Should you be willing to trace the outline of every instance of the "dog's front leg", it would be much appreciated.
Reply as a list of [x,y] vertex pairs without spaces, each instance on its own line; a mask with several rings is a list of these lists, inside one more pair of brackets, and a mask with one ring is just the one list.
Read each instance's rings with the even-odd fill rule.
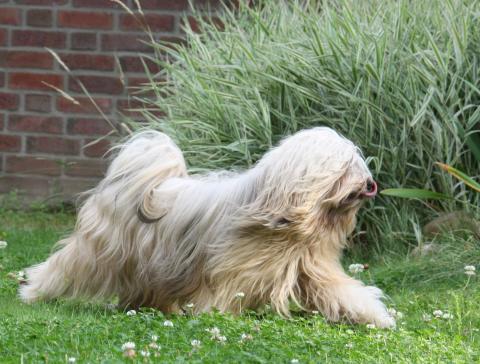
[[[372,324],[382,328],[390,328],[395,326],[395,320],[391,317],[382,301],[383,293],[379,288],[371,286],[366,286],[361,282],[350,277],[344,273],[342,267],[330,267],[327,272],[322,272],[321,276],[317,275],[317,279],[311,279],[307,286],[310,292],[306,292],[306,296],[310,306],[317,307],[329,320],[334,321],[346,320],[350,322],[366,324]],[[315,290],[314,294],[311,290]]]

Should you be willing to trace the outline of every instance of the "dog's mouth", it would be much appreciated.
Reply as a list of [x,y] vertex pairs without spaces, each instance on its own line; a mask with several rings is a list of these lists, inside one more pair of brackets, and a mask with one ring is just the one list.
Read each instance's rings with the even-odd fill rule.
[[350,193],[347,197],[342,200],[342,205],[351,205],[360,202],[364,199],[369,199],[375,197],[377,193],[378,187],[376,183],[373,179],[368,179],[365,185],[361,190],[357,190]]
[[365,198],[372,198],[376,196],[378,188],[376,182],[372,179],[368,179],[370,180],[367,180],[364,190],[361,192],[361,196]]

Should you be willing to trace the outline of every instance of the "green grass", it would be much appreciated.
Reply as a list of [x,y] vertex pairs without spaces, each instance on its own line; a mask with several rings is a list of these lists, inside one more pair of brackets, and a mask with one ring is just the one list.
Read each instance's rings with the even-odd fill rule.
[[[348,137],[361,147],[381,188],[425,188],[455,196],[456,200],[431,202],[424,205],[384,196],[362,218],[358,227],[369,246],[379,252],[404,250],[416,240],[415,230],[442,212],[466,208],[479,215],[480,197],[435,166],[434,162],[444,162],[460,169],[475,178],[479,177],[480,147],[480,61],[480,0],[419,1],[375,0],[368,1],[344,0],[310,1],[311,6],[305,6],[303,1],[262,0],[252,7],[242,6],[236,11],[226,10],[220,16],[225,26],[220,30],[200,18],[203,28],[201,35],[186,29],[187,44],[176,47],[154,44],[155,49],[168,53],[168,57],[157,55],[154,59],[163,68],[159,75],[149,75],[151,83],[145,86],[146,96],[136,95],[146,103],[141,110],[150,127],[164,131],[174,138],[184,152],[192,170],[223,168],[233,169],[251,166],[283,136],[304,128],[320,125],[330,126]],[[165,116],[161,118],[151,111],[161,111]],[[132,123],[133,127],[144,127],[145,123]]]
[[[8,240],[8,247],[0,251],[0,264],[4,267],[0,274],[0,363],[65,363],[68,357],[76,357],[78,363],[154,362],[257,363],[290,363],[292,359],[298,359],[300,363],[379,363],[471,363],[480,361],[480,312],[478,308],[480,289],[477,275],[467,284],[467,278],[463,273],[463,265],[473,263],[467,260],[474,258],[478,268],[478,257],[471,254],[457,255],[456,268],[442,274],[442,269],[449,270],[448,265],[431,261],[408,261],[403,258],[388,257],[385,263],[369,261],[371,268],[360,276],[365,282],[376,282],[391,296],[387,305],[405,314],[395,330],[368,329],[364,326],[326,323],[321,315],[304,315],[299,313],[287,320],[268,312],[261,314],[246,312],[239,317],[215,313],[196,316],[165,316],[155,310],[145,310],[132,317],[101,304],[58,301],[27,306],[16,298],[17,284],[8,274],[40,261],[48,255],[55,241],[73,228],[74,216],[63,213],[49,214],[41,212],[20,213],[0,212],[0,240]],[[145,350],[151,340],[151,335],[157,335],[160,348],[156,357],[145,359],[138,354],[138,350]],[[432,314],[436,308],[453,314],[452,320],[434,319],[428,322],[421,320],[424,313]],[[134,359],[123,358],[122,343],[133,341],[137,347],[137,355]],[[225,345],[211,339],[211,335],[204,330],[217,326],[227,338]],[[478,251],[478,243],[465,239],[458,249],[462,251],[471,244]],[[201,347],[194,350],[190,342],[195,339],[201,341]],[[252,335],[252,340],[240,341],[242,333]],[[173,321],[173,327],[163,327],[166,319]]]

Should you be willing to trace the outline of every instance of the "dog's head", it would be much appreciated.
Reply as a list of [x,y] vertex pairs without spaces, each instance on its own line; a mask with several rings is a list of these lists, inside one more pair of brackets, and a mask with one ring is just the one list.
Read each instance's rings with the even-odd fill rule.
[[319,127],[300,132],[282,141],[279,145],[264,156],[256,168],[260,176],[262,187],[259,191],[259,201],[264,215],[269,217],[268,225],[274,229],[293,229],[302,234],[313,235],[323,232],[337,231],[346,236],[354,230],[355,216],[363,201],[376,196],[377,186],[359,150],[354,144],[331,129],[324,127]]

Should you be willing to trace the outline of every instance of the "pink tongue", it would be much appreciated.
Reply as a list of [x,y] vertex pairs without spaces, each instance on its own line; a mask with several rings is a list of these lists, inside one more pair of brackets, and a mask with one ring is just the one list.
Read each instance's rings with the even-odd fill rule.
[[373,182],[373,187],[371,191],[365,191],[363,194],[364,196],[369,198],[374,197],[377,193],[377,186],[376,182]]

